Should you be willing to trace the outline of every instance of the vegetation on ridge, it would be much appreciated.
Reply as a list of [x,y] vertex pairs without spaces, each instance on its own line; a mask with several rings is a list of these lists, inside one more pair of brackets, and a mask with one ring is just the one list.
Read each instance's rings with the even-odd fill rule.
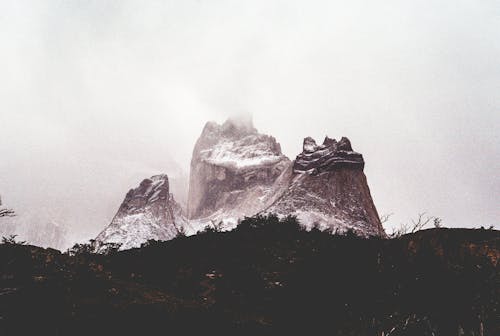
[[292,333],[315,334],[325,330],[334,335],[492,335],[500,333],[498,317],[500,298],[498,264],[500,253],[500,232],[493,230],[471,229],[430,229],[388,240],[379,238],[363,239],[351,234],[340,236],[313,230],[309,232],[302,230],[294,218],[279,219],[271,216],[245,219],[234,231],[221,232],[211,229],[198,235],[189,237],[181,236],[169,242],[150,242],[142,248],[97,255],[84,250],[65,255],[53,250],[14,244],[0,244],[0,317],[0,335],[14,335],[35,332],[39,335],[83,335],[149,333],[159,330],[172,334],[230,332],[249,335]]

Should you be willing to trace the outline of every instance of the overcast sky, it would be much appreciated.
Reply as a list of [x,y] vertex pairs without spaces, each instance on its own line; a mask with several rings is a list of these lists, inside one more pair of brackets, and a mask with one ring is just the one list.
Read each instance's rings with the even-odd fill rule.
[[496,0],[435,0],[256,1],[112,1],[94,0],[38,1],[4,0],[0,2],[0,190],[4,202],[22,213],[35,210],[57,213],[70,229],[72,239],[93,238],[111,219],[128,189],[155,173],[179,174],[179,167],[187,173],[193,145],[206,120],[222,121],[233,114],[252,113],[256,128],[277,138],[287,156],[293,158],[301,151],[302,139],[308,135],[316,138],[348,136],[367,161],[365,171],[379,213],[395,213],[390,224],[395,226],[423,211],[442,218],[445,226],[479,227],[500,224],[500,2]]

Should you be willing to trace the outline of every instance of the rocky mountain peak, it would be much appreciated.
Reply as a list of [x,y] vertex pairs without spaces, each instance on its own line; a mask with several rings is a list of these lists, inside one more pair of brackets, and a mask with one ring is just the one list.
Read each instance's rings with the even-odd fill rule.
[[303,152],[308,153],[312,153],[316,151],[319,148],[315,140],[311,137],[305,137],[303,143]]
[[326,171],[330,171],[345,167],[364,170],[364,161],[362,155],[352,150],[351,144],[348,138],[343,137],[338,142],[334,139],[332,139],[327,136],[322,145],[317,145],[316,141],[310,137],[305,138],[303,144],[303,152],[298,155],[294,163],[294,173],[304,173],[317,174]]
[[206,125],[195,146],[191,163],[191,170],[188,203],[188,218],[213,218],[217,213],[222,214],[222,212],[230,218],[232,214],[245,215],[252,215],[262,209],[261,201],[267,197],[273,183],[291,162],[281,153],[281,147],[274,137],[259,133],[253,126],[250,120],[239,120],[229,119],[221,125],[211,122]]
[[331,146],[337,143],[338,142],[334,139],[330,138],[327,136],[326,136],[323,142],[323,146],[327,147],[330,146]]
[[264,164],[271,164],[281,160],[283,156],[280,145],[274,137],[259,133],[250,122],[235,121],[230,119],[221,125],[211,122],[206,124],[202,133],[195,146],[193,153],[193,162],[199,161],[231,169],[245,169]]
[[314,139],[310,137],[305,138],[303,142],[303,151],[297,157],[293,164],[293,173],[289,178],[288,186],[281,195],[264,213],[274,213],[282,216],[295,215],[305,227],[317,227],[335,232],[344,232],[350,229],[360,236],[385,236],[384,232],[371,196],[366,177],[363,172],[364,162],[362,155],[353,151],[349,138],[343,137],[338,141],[327,136],[319,146]]
[[258,133],[256,128],[254,126],[251,117],[240,117],[236,118],[229,118],[222,124],[221,128],[224,135],[232,137],[233,136],[239,136],[247,134],[254,134]]
[[173,196],[169,191],[169,180],[166,174],[156,175],[142,181],[137,188],[132,189],[128,192],[117,213],[108,227],[107,227],[97,236],[96,241],[99,246],[109,243],[113,243],[120,244],[122,249],[138,247],[143,243],[151,239],[158,240],[168,240],[174,238],[180,230],[185,230],[189,229],[189,225],[182,212],[182,210],[175,200]]
[[346,137],[342,137],[340,141],[338,142],[337,149],[340,151],[353,151],[350,140]]
[[236,139],[241,138],[245,136],[258,134],[257,130],[254,126],[251,118],[240,117],[238,118],[231,118],[227,119],[224,123],[220,124],[212,121],[206,123],[203,129],[202,134],[199,139],[205,139],[205,142],[212,140],[216,140],[221,138]]
[[169,197],[169,183],[168,176],[164,174],[160,175],[157,175],[147,179],[144,179],[137,188],[129,190],[120,210],[130,212],[141,211],[143,207],[150,206],[155,203],[167,200]]

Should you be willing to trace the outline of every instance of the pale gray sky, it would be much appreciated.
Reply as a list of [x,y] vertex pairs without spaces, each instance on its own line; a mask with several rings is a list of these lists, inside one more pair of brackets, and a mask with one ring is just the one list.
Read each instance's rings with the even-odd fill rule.
[[367,162],[365,170],[379,213],[395,212],[390,224],[395,226],[422,211],[442,217],[445,226],[499,226],[500,165],[500,1],[421,0],[277,1],[102,1],[39,1],[5,0],[0,2],[0,192],[5,203],[22,213],[29,209],[56,212],[69,227],[73,239],[91,238],[109,222],[128,189],[154,173],[174,171],[175,164],[187,171],[193,145],[206,120],[222,121],[233,114],[252,113],[257,129],[275,136],[291,159],[300,152],[302,139],[308,135],[318,138],[348,136]]

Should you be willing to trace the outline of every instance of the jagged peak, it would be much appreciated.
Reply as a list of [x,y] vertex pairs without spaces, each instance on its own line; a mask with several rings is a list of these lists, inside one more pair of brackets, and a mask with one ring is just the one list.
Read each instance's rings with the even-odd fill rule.
[[253,134],[257,133],[257,129],[253,126],[252,117],[231,117],[222,124],[221,129],[222,133],[226,136],[240,136],[249,134]]
[[342,137],[337,143],[337,140],[326,136],[322,145],[317,145],[316,141],[311,137],[306,137],[303,142],[303,152],[297,156],[294,165],[294,171],[297,173],[306,172],[315,173],[332,170],[343,167],[358,168],[364,169],[364,162],[362,155],[353,151],[350,141],[347,137]]
[[169,190],[169,180],[167,174],[159,174],[142,180],[138,186],[128,192],[119,209],[112,221],[96,238],[98,251],[104,243],[117,243],[122,244],[121,249],[127,249],[140,246],[144,242],[151,239],[158,240],[169,240],[176,236],[178,231],[177,226],[188,225],[180,207]]
[[248,114],[239,114],[241,115],[233,116],[229,117],[223,124],[223,128],[224,126],[228,126],[230,125],[240,129],[244,129],[253,130],[254,128],[252,115]]
[[204,127],[202,131],[202,134],[209,133],[213,132],[219,129],[220,127],[220,126],[217,122],[213,121],[210,121],[206,122]]
[[334,147],[338,150],[349,151],[353,151],[350,140],[346,137],[342,137],[339,142],[334,138],[330,138],[329,136],[325,136],[325,138],[321,146],[317,144],[314,138],[309,136],[303,139],[303,152],[310,153],[330,147]]
[[346,137],[342,137],[340,141],[339,141],[337,146],[338,150],[351,151],[353,151],[350,140]]
[[137,188],[131,189],[128,192],[122,206],[135,199],[139,198],[144,199],[146,203],[154,202],[158,200],[164,200],[168,198],[169,192],[169,182],[167,174],[159,174],[146,179],[142,180]]
[[318,146],[315,140],[311,137],[305,137],[303,141],[303,151],[309,153],[313,152],[317,150]]
[[160,181],[164,181],[168,182],[169,180],[168,175],[166,174],[157,174],[159,175],[155,175],[150,178],[151,181],[156,182]]
[[329,146],[333,145],[337,143],[336,139],[329,138],[328,136],[325,136],[325,138],[323,142],[323,146]]
[[269,135],[259,133],[253,125],[250,117],[239,117],[237,118],[229,118],[221,125],[212,121],[207,123],[204,128],[202,134],[198,140],[193,151],[192,164],[199,162],[203,162],[231,169],[252,169],[259,166],[274,164],[283,160],[288,160],[282,153],[280,145],[275,138]]
[[257,129],[254,127],[252,119],[250,116],[241,116],[237,117],[231,117],[227,119],[224,123],[220,124],[214,121],[210,121],[206,123],[203,129],[202,136],[212,136],[217,135],[229,138],[237,138],[249,135],[258,133]]

